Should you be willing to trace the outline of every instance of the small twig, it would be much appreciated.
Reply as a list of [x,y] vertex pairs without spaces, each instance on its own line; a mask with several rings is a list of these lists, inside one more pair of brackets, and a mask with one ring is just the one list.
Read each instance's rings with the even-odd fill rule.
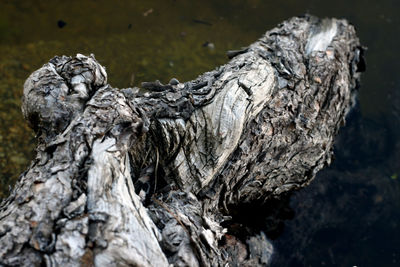
[[159,154],[158,147],[156,147],[156,158],[155,171],[154,176],[155,180],[154,182],[154,186],[153,195],[156,192],[157,182],[158,165],[159,163]]
[[149,154],[150,153],[150,149],[149,149],[146,154],[144,159],[141,165],[140,170],[142,170],[144,165],[145,165],[146,162]]
[[178,223],[182,226],[190,238],[190,235],[191,237],[189,230],[187,228],[179,218],[177,214],[176,214],[167,207],[166,204],[152,196],[152,200],[162,207],[163,208],[171,215],[175,218]]

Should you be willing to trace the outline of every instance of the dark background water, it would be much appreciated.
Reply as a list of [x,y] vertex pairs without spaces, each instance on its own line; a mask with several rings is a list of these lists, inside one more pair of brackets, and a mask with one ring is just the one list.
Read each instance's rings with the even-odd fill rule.
[[182,81],[190,79],[227,61],[225,54],[227,50],[240,48],[253,42],[266,31],[289,17],[308,13],[322,17],[348,18],[356,27],[362,44],[368,47],[367,59],[367,72],[363,75],[359,98],[359,104],[349,116],[347,126],[341,130],[335,148],[336,159],[332,165],[318,174],[316,179],[309,187],[294,194],[290,201],[290,214],[270,236],[275,246],[274,266],[400,266],[400,231],[399,227],[400,209],[400,104],[399,25],[400,2],[392,0],[370,1],[294,1],[263,1],[259,0],[207,1],[160,0],[156,1],[106,1],[102,0],[80,1],[2,1],[0,6],[0,198],[7,195],[8,187],[28,165],[33,155],[34,137],[23,121],[20,111],[20,100],[23,84],[28,75],[55,55],[83,53],[94,53],[99,61],[106,66],[110,84],[116,87],[126,87],[140,84],[140,82],[158,79],[165,82],[174,76]]

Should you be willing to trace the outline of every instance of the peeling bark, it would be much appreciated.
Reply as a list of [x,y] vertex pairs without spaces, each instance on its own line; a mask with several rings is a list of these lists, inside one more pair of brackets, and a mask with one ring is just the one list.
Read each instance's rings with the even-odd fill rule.
[[232,215],[240,204],[264,203],[285,193],[306,186],[320,169],[330,163],[334,138],[352,104],[359,78],[363,52],[353,27],[344,20],[326,19],[305,16],[290,19],[267,33],[247,48],[229,53],[231,60],[225,65],[203,74],[193,81],[182,83],[173,78],[166,86],[157,81],[142,84],[149,91],[141,95],[138,88],[116,89],[107,84],[107,73],[93,56],[55,57],[29,77],[25,83],[22,112],[38,136],[37,156],[27,171],[22,174],[11,194],[0,206],[0,263],[4,265],[46,265],[147,266],[247,266],[268,265],[274,249],[263,232],[238,237],[231,233]]

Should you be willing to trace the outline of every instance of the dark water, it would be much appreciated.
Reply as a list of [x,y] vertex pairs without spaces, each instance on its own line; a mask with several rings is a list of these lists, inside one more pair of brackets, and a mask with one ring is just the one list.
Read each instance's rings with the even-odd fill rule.
[[350,115],[347,126],[341,130],[336,146],[336,159],[332,166],[322,171],[308,188],[298,192],[291,198],[290,205],[294,215],[279,227],[279,234],[271,234],[276,249],[275,266],[400,266],[400,137],[400,85],[399,20],[400,2],[392,0],[370,1],[263,1],[259,0],[207,1],[160,0],[156,1],[4,1],[0,3],[0,175],[1,197],[6,195],[7,188],[27,166],[33,154],[34,144],[33,134],[24,123],[20,111],[20,100],[23,83],[27,76],[55,55],[82,53],[94,53],[99,61],[106,66],[110,83],[115,87],[125,87],[139,84],[143,81],[159,79],[164,82],[173,77],[183,80],[192,79],[201,73],[226,62],[225,51],[248,45],[266,31],[289,17],[308,13],[320,16],[347,18],[356,26],[362,44],[368,47],[367,58],[367,72],[363,75],[358,107]]

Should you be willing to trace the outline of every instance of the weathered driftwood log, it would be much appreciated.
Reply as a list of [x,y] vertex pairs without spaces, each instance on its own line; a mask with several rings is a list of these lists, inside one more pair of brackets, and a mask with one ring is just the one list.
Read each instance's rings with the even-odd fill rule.
[[284,193],[307,185],[319,170],[331,161],[333,139],[351,106],[362,63],[362,51],[353,27],[344,20],[323,19],[306,16],[288,20],[272,30],[247,48],[229,53],[231,59],[228,63],[189,82],[181,83],[174,78],[167,86],[158,82],[142,84],[149,92],[140,95],[138,88],[116,89],[107,84],[107,74],[92,56],[55,57],[29,77],[24,85],[23,114],[38,136],[37,156],[0,208],[0,263],[6,265],[45,265],[148,266],[187,265],[191,266],[266,265],[270,260],[273,248],[262,232],[239,237],[229,232],[231,216],[238,205],[245,203],[263,203]]

